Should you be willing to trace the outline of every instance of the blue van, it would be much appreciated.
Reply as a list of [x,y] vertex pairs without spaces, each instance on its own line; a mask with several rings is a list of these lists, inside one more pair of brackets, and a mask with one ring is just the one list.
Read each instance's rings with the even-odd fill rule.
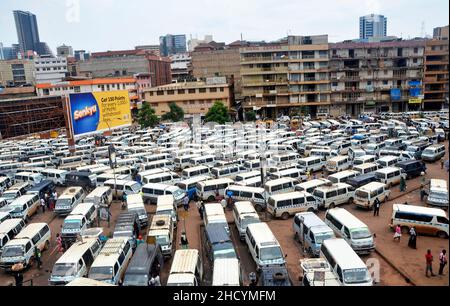
[[372,182],[376,182],[377,180],[375,173],[367,173],[369,174],[365,174],[354,177],[347,180],[346,183],[352,186],[356,189],[365,185]]

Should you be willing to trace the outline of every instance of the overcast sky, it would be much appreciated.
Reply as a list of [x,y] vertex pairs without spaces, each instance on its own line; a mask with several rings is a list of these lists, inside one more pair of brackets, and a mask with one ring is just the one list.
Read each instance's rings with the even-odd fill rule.
[[388,34],[405,38],[421,36],[423,22],[426,34],[431,35],[434,27],[449,24],[449,0],[259,0],[103,0],[1,0],[0,21],[0,40],[5,46],[18,42],[12,10],[27,10],[37,15],[40,39],[48,43],[53,50],[63,43],[70,45],[77,49],[92,51],[131,49],[140,44],[157,44],[160,36],[168,33],[179,34],[201,38],[206,34],[213,34],[214,40],[229,43],[240,39],[241,32],[245,40],[274,40],[284,37],[288,34],[303,35],[328,34],[330,42],[359,38],[359,16],[380,12],[388,18]]

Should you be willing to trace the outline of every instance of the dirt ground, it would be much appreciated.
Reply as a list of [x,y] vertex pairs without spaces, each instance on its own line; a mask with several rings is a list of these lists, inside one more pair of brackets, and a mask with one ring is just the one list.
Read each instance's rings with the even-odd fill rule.
[[[390,199],[395,199],[382,204],[379,217],[374,217],[372,212],[359,209],[351,205],[342,206],[366,223],[376,236],[376,251],[369,255],[361,258],[365,261],[377,259],[380,269],[380,278],[377,285],[386,286],[395,286],[414,285],[425,286],[430,285],[449,286],[448,266],[444,269],[445,276],[425,277],[425,254],[427,249],[431,249],[434,257],[433,271],[437,274],[439,266],[439,254],[442,249],[449,250],[449,240],[436,237],[419,236],[416,251],[407,246],[408,236],[404,234],[400,242],[393,242],[393,233],[388,225],[391,217],[393,204],[407,202],[411,205],[426,205],[420,201],[419,189],[422,177],[407,181],[407,192],[401,194],[397,185],[392,188]],[[43,266],[40,271],[35,267],[29,268],[24,275],[25,286],[31,285],[30,280],[32,280],[34,286],[46,286],[54,263],[62,255],[56,249],[56,233],[60,233],[63,218],[55,217],[53,213],[48,211],[44,214],[40,213],[33,217],[31,223],[44,222],[49,223],[52,233],[52,241],[50,249],[42,253]],[[294,234],[292,228],[293,219],[284,220],[272,219],[262,214],[261,218],[266,221],[279,241],[284,252],[287,256],[287,265],[290,277],[294,285],[299,285],[300,268],[299,261],[304,257],[299,243],[294,240]],[[195,248],[202,252],[200,231],[202,222],[194,202],[191,202],[189,211],[185,219],[181,218],[178,224],[175,247],[180,249],[179,240],[182,231],[186,231],[190,248]],[[248,284],[248,274],[255,271],[255,265],[244,242],[240,242],[230,210],[225,212],[230,225],[233,241],[242,265],[244,284]],[[427,165],[426,179],[436,178],[448,180],[448,173],[440,168],[440,162]],[[117,217],[121,213],[120,202],[114,202],[111,207],[112,220],[110,226],[104,220],[101,225],[106,235],[110,234],[114,228]],[[0,287],[14,284],[14,277],[0,270]],[[164,265],[161,277],[163,285],[166,281],[170,270],[171,258]],[[148,205],[147,210],[150,218],[154,214],[155,206]],[[203,269],[210,272],[212,268],[205,260]],[[448,160],[448,142],[446,142],[447,154],[444,159]],[[322,211],[318,215],[323,218],[326,212]],[[146,228],[141,234],[146,234]],[[180,208],[179,213],[184,209]],[[57,192],[61,193],[62,189]]]

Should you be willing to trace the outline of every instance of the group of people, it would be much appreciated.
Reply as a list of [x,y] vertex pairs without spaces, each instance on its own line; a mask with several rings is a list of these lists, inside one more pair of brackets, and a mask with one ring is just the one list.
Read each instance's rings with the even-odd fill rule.
[[58,197],[56,191],[51,192],[53,193],[45,193],[43,197],[42,196],[40,200],[40,204],[42,211],[42,213],[45,213],[46,209],[50,211],[54,210],[56,205],[57,197]]
[[[410,248],[417,249],[417,235],[415,227],[412,227],[409,231],[409,238],[408,245]],[[397,225],[394,230],[394,235],[393,239],[396,241],[400,242],[402,234],[402,230],[400,226],[401,225]]]
[[[431,276],[437,276],[433,273],[433,269],[432,267],[434,258],[430,249],[428,249],[426,255],[425,253],[426,265],[426,271],[425,273],[426,277],[430,277],[428,273],[430,272]],[[446,249],[442,250],[439,256],[439,275],[443,276],[444,274],[443,272],[445,267],[447,264],[448,258],[447,260]]]

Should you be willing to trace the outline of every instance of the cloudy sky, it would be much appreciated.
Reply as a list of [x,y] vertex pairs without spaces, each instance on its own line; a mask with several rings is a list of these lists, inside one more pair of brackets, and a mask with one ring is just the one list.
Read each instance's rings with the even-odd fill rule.
[[240,38],[241,32],[245,40],[276,40],[289,34],[300,35],[328,34],[331,42],[359,37],[359,16],[380,12],[388,18],[388,35],[400,36],[404,38],[421,36],[423,23],[425,27],[425,33],[430,35],[435,27],[449,24],[449,0],[254,0],[166,0],[162,1],[144,0],[1,0],[0,21],[0,40],[5,46],[17,42],[17,37],[12,10],[27,10],[37,15],[41,41],[46,41],[54,51],[58,45],[65,43],[77,49],[96,51],[128,49],[140,44],[157,44],[160,36],[168,33],[179,34],[201,38],[206,34],[212,34],[215,40],[229,43]]

